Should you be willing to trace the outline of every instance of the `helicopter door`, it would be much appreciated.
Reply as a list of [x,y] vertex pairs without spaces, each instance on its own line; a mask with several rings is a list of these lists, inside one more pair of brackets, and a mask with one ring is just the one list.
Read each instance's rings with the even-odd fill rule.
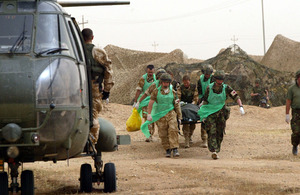
[[[82,37],[81,32],[74,17],[72,17],[71,20],[68,20],[68,23],[71,30],[73,40],[76,46],[78,55],[78,58],[80,62],[80,73],[83,81],[82,86],[84,86],[83,91],[82,89],[83,95],[83,106],[87,106],[90,108],[92,108],[91,80],[91,76],[89,67],[86,62],[85,53],[84,42]],[[93,124],[92,109],[89,109],[90,127]]]

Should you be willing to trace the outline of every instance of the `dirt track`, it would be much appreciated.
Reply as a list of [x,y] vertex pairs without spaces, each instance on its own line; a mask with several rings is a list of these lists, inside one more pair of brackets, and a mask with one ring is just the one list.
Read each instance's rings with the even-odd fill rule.
[[[131,112],[132,107],[118,104],[108,104],[101,116],[111,121],[116,128],[118,134],[131,134],[132,144],[127,146],[119,146],[119,151],[103,154],[104,162],[114,162],[117,170],[117,194],[287,194],[300,193],[300,158],[291,154],[290,134],[291,134],[290,126],[285,123],[285,106],[268,109],[249,106],[244,107],[246,112],[245,116],[240,116],[237,106],[231,107],[231,115],[227,123],[226,133],[222,146],[219,160],[212,160],[210,154],[206,148],[200,148],[200,125],[197,125],[193,139],[194,143],[190,149],[183,149],[184,138],[180,136],[180,159],[169,159],[164,157],[164,153],[156,131],[154,142],[148,143],[144,142],[144,135],[140,132],[134,132],[128,133],[125,129],[125,123]],[[79,191],[79,170],[82,163],[93,163],[92,158],[84,158],[71,159],[68,167],[66,161],[56,163],[48,162],[39,162],[24,165],[24,169],[33,169],[35,174],[36,194],[84,194]],[[95,185],[92,194],[102,193],[103,183],[99,186]]]

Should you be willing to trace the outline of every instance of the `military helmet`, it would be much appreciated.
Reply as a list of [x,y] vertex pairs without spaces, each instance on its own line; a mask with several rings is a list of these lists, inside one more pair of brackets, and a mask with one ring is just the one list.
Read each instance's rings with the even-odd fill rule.
[[256,81],[254,82],[259,84],[261,80],[258,78],[257,78],[254,80]]
[[168,82],[171,83],[172,82],[172,78],[171,78],[170,74],[166,73],[163,73],[160,77],[160,81],[164,82]]
[[159,79],[162,74],[167,72],[162,68],[160,68],[158,69],[157,70],[155,74],[157,79]]
[[214,78],[218,80],[224,80],[225,78],[225,72],[222,70],[217,70],[214,75]]
[[211,64],[206,64],[204,65],[203,65],[201,70],[203,74],[207,74],[211,75],[213,71],[213,68]]
[[295,74],[295,78],[297,79],[300,75],[300,70],[298,70]]

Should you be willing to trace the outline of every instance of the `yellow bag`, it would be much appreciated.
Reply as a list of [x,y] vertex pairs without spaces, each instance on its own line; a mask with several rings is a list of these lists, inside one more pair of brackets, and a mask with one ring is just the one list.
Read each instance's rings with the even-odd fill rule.
[[135,109],[134,107],[131,115],[126,122],[126,129],[129,133],[130,132],[141,130],[140,129],[142,123],[142,121],[141,117],[136,108]]

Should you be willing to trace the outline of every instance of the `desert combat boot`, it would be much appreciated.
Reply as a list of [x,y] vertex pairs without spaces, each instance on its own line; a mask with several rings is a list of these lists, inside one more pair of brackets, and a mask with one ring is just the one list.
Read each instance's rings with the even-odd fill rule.
[[219,159],[219,157],[217,153],[216,152],[212,152],[212,158],[215,160]]
[[298,153],[298,146],[293,145],[293,147],[292,151],[293,155],[297,155]]
[[166,152],[165,157],[169,157],[167,158],[171,157],[171,149],[167,149]]
[[173,148],[172,151],[173,149],[173,157],[179,157],[180,155],[177,148]]
[[187,148],[191,147],[190,146],[190,138],[187,136],[185,136],[185,143],[184,147]]
[[203,148],[207,148],[208,147],[207,142],[207,140],[203,140],[201,146]]

